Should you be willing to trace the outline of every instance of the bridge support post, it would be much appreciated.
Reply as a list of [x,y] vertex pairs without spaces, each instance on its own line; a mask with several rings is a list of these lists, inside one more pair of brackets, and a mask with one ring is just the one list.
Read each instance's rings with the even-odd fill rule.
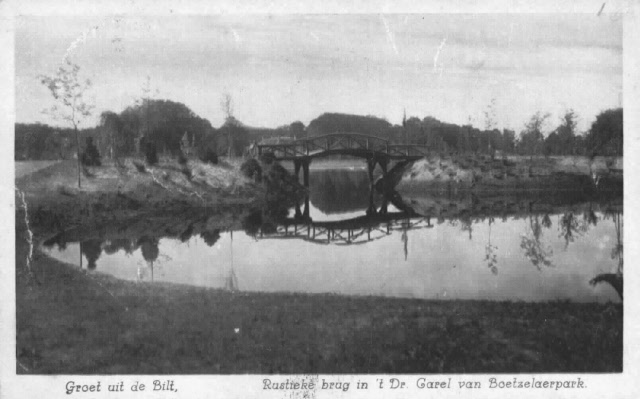
[[369,196],[369,205],[366,211],[366,215],[369,216],[376,215],[377,211],[374,201],[374,190],[373,186],[370,187]]
[[374,157],[368,157],[367,160],[368,177],[369,177],[370,188],[374,187],[373,186],[373,172],[375,168],[377,161]]
[[300,160],[294,160],[294,171],[296,179],[296,181],[300,182],[299,181],[299,172],[302,165]]
[[303,218],[307,221],[310,221],[310,204],[309,195],[305,195],[305,202],[303,214]]
[[296,200],[295,209],[295,218],[297,219],[301,219],[302,217],[302,213],[300,205]]
[[309,187],[309,168],[311,160],[309,159],[305,159],[301,161],[303,170],[303,183],[305,187]]
[[378,163],[379,163],[383,173],[383,177],[386,177],[387,173],[387,168],[389,163],[389,159],[385,157],[380,159],[379,158]]
[[388,211],[388,200],[385,195],[385,198],[384,196],[382,204],[378,212],[378,213],[382,215],[386,215]]

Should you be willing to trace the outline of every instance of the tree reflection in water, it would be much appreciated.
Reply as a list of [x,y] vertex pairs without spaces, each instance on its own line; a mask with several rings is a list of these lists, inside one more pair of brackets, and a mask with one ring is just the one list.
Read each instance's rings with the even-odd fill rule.
[[125,238],[119,238],[117,239],[113,239],[105,241],[102,247],[105,253],[109,255],[117,253],[121,248],[127,254],[132,254],[135,249],[137,248],[136,241],[131,239]]
[[553,255],[552,249],[548,246],[544,246],[541,242],[543,224],[541,222],[540,215],[531,215],[530,214],[526,232],[521,237],[520,247],[524,250],[525,255],[531,262],[534,266],[540,270],[542,266],[554,266],[549,258]]
[[[159,253],[159,241],[156,237],[142,236],[138,241],[138,246],[140,247],[143,258],[146,261],[147,267],[151,274],[151,281],[154,281],[154,262],[158,259]],[[144,277],[144,269],[139,267],[137,275],[139,280],[142,280]]]
[[495,220],[495,217],[488,217],[488,224],[489,228],[488,233],[488,242],[485,248],[485,260],[487,263],[488,267],[494,275],[498,274],[498,269],[496,265],[497,263],[497,256],[496,251],[498,247],[491,244],[491,233],[492,225]]
[[605,213],[604,218],[607,219],[611,217],[614,224],[616,235],[616,242],[611,252],[611,258],[619,260],[615,272],[611,273],[602,273],[595,276],[589,283],[594,286],[602,282],[606,282],[615,289],[621,300],[623,299],[623,236],[622,238],[623,230],[623,222],[622,213],[618,212],[612,213]]
[[89,270],[95,270],[97,266],[97,261],[102,253],[101,240],[92,239],[90,240],[86,240],[80,243],[80,249],[82,254],[84,254],[87,259],[88,263],[87,268]]
[[207,246],[212,247],[219,240],[221,236],[220,233],[220,229],[216,229],[209,231],[205,231],[200,234],[200,236],[207,245]]

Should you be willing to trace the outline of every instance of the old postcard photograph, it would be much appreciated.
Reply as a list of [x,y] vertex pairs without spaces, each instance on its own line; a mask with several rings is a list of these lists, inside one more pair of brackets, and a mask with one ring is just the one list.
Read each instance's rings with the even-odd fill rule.
[[638,124],[638,3],[585,1],[568,7],[551,3],[527,7],[511,3],[403,5],[284,4],[276,7],[135,2],[91,6],[70,1],[54,5],[3,4],[3,43],[9,45],[2,71],[7,90],[3,121],[5,214],[2,317],[3,337],[1,397],[162,398],[187,397],[527,397],[600,397],[607,392],[630,398],[637,394],[634,271],[625,273],[625,258],[635,264],[633,217],[639,209],[630,197],[638,171],[633,156]]

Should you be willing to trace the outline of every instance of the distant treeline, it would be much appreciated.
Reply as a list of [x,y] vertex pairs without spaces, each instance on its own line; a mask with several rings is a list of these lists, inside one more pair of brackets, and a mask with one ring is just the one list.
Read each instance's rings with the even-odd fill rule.
[[422,119],[411,117],[404,120],[402,125],[393,125],[383,119],[372,116],[361,116],[331,113],[324,114],[312,121],[306,129],[306,134],[314,136],[337,132],[349,132],[373,135],[399,143],[424,145],[437,151],[455,152],[492,153],[499,151],[510,154],[533,155],[622,155],[623,145],[623,110],[619,108],[605,111],[599,114],[587,133],[577,134],[577,116],[572,110],[566,113],[555,128],[550,132],[543,131],[548,115],[538,113],[532,116],[523,129],[518,134],[513,130],[479,129],[470,125],[460,125],[443,122],[429,116]]
[[[622,128],[623,112],[620,108],[605,111],[598,115],[588,132],[579,135],[576,129],[577,115],[570,110],[550,133],[542,130],[548,115],[535,114],[520,133],[507,129],[481,129],[468,125],[459,125],[442,122],[432,117],[405,119],[402,125],[393,125],[379,117],[329,113],[322,114],[306,127],[299,121],[273,129],[248,127],[231,116],[218,128],[214,128],[208,120],[200,117],[183,104],[167,100],[144,100],[118,113],[108,111],[102,112],[99,125],[79,131],[81,150],[90,137],[103,158],[111,159],[142,154],[145,146],[152,144],[159,154],[175,156],[204,156],[208,151],[220,155],[242,155],[252,143],[288,140],[339,132],[349,132],[373,135],[399,143],[426,145],[435,151],[456,152],[503,153],[529,155],[622,155],[623,137]],[[28,124],[16,123],[15,128],[15,160],[71,159],[75,154],[76,140],[74,129],[54,127],[42,124]]]

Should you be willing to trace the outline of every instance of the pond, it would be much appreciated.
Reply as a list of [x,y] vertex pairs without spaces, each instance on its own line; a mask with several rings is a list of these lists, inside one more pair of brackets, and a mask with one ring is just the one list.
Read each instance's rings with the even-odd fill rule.
[[456,299],[530,301],[567,300],[579,302],[620,302],[620,297],[612,285],[605,282],[622,271],[622,197],[609,195],[561,192],[511,195],[499,194],[480,196],[469,193],[447,193],[382,196],[370,189],[366,171],[361,170],[311,170],[309,196],[299,206],[288,209],[287,217],[273,218],[252,214],[240,225],[226,229],[208,228],[206,222],[192,224],[179,234],[167,234],[165,230],[152,228],[132,235],[114,233],[81,238],[70,236],[49,241],[45,247],[50,256],[85,269],[88,273],[106,273],[121,279],[158,283],[166,282],[238,291],[326,293],[449,300]]

